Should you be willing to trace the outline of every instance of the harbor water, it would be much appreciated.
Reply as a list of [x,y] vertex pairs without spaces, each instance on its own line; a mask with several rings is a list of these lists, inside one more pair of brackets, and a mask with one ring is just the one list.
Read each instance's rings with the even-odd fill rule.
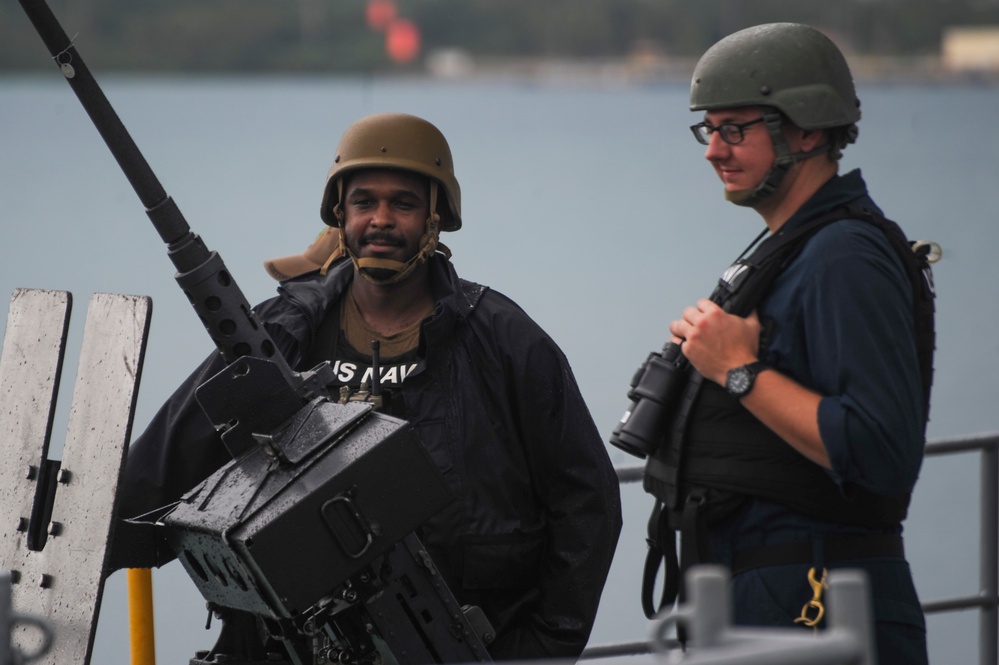
[[[209,247],[219,252],[251,303],[273,295],[275,284],[262,269],[264,259],[300,252],[323,227],[318,215],[321,192],[338,137],[351,122],[371,112],[402,111],[429,118],[449,138],[462,191],[463,229],[444,237],[460,275],[508,294],[542,325],[566,352],[600,431],[607,438],[626,407],[628,382],[649,351],[661,349],[668,324],[687,305],[708,294],[721,272],[763,227],[755,213],[723,202],[720,186],[687,127],[701,118],[687,110],[686,84],[629,85],[318,78],[134,78],[98,76],[107,95],[162,184]],[[71,290],[75,311],[53,444],[56,456],[62,444],[86,302],[95,291],[153,296],[153,318],[133,433],[139,433],[168,394],[211,349],[211,342],[177,284],[166,251],[137,198],[67,85],[55,71],[49,76],[0,78],[0,314],[5,318],[8,298],[16,287]],[[861,168],[877,202],[914,239],[934,240],[944,249],[935,270],[937,292],[937,355],[929,438],[999,430],[999,310],[992,252],[999,251],[999,131],[999,89],[968,84],[900,85],[860,85],[863,115],[858,143],[846,149],[842,169]],[[906,548],[923,601],[975,593],[978,567],[978,456],[964,455],[930,460],[924,466],[906,526]],[[623,488],[625,526],[591,643],[642,640],[649,630],[638,601],[650,498],[635,484]],[[219,624],[206,631],[204,602],[176,562],[154,573],[158,660],[179,664],[213,643]],[[93,663],[120,665],[128,662],[125,574],[115,573],[106,586]],[[970,611],[929,617],[929,642],[933,663],[967,663],[976,660],[978,616]],[[635,465],[638,461],[609,446],[615,466]]]

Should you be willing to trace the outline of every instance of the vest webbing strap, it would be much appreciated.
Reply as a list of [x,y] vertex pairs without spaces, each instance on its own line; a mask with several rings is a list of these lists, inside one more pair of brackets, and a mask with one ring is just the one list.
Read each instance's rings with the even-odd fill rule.
[[[679,566],[676,549],[676,532],[668,527],[665,514],[661,509],[662,503],[656,500],[648,525],[648,535],[647,539],[648,549],[643,574],[643,586],[641,594],[643,611],[648,619],[654,618],[658,608],[669,606],[677,599]],[[662,593],[658,607],[653,602],[653,585],[662,561],[666,567]],[[669,542],[662,540],[667,538]]]

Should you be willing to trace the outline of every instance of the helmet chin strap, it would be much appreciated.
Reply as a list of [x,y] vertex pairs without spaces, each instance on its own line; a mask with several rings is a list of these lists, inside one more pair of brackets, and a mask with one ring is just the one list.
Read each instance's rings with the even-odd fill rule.
[[[388,285],[400,282],[409,277],[417,267],[423,263],[438,250],[450,258],[452,253],[446,246],[439,242],[440,224],[440,216],[437,211],[438,183],[434,180],[430,179],[430,215],[426,223],[424,232],[420,240],[420,248],[415,255],[406,262],[374,257],[357,257],[347,244],[342,205],[342,179],[336,183],[338,191],[338,203],[333,210],[341,230],[339,242],[340,250],[349,256],[359,274],[368,281],[380,285]],[[380,277],[371,273],[372,270],[392,273],[386,277]]]
[[726,200],[740,206],[751,207],[772,195],[777,189],[788,171],[796,164],[819,154],[828,153],[831,149],[831,145],[827,143],[805,152],[792,153],[790,148],[781,130],[782,120],[780,113],[773,111],[764,112],[763,118],[776,153],[776,159],[770,169],[755,189],[731,192],[726,190],[724,194]]

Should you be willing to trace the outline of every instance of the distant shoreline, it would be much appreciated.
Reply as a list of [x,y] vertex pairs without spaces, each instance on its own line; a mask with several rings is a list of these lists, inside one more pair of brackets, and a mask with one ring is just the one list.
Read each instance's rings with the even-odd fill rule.
[[[295,69],[225,70],[219,69],[110,70],[94,71],[95,75],[119,78],[209,78],[222,77],[245,78],[269,78],[290,77],[313,78],[330,76],[344,78],[411,80],[430,80],[459,83],[480,83],[503,82],[563,87],[588,86],[613,87],[667,84],[688,84],[696,62],[696,58],[641,57],[586,59],[552,58],[473,58],[460,51],[437,51],[427,55],[420,64],[396,68],[388,67],[371,71],[326,71]],[[999,86],[999,69],[957,70],[946,67],[940,57],[854,56],[847,56],[857,85],[978,85],[988,87]],[[49,69],[0,69],[0,79],[43,77]]]
[[[549,59],[527,58],[519,59],[459,60],[457,56],[432,54],[426,59],[424,75],[445,80],[509,80],[566,85],[575,83],[588,84],[601,83],[611,85],[668,83],[688,83],[696,63],[696,58],[640,57],[584,60],[576,59]],[[939,56],[914,57],[853,56],[848,59],[857,84],[977,84],[989,86],[999,85],[999,68],[987,70],[956,70],[947,68]]]

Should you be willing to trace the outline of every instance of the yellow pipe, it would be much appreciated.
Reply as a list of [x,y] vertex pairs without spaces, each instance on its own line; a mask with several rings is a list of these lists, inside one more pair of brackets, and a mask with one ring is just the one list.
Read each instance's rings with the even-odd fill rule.
[[129,617],[129,624],[131,655],[131,665],[155,665],[155,646],[152,595],[152,577],[150,569],[127,569]]

